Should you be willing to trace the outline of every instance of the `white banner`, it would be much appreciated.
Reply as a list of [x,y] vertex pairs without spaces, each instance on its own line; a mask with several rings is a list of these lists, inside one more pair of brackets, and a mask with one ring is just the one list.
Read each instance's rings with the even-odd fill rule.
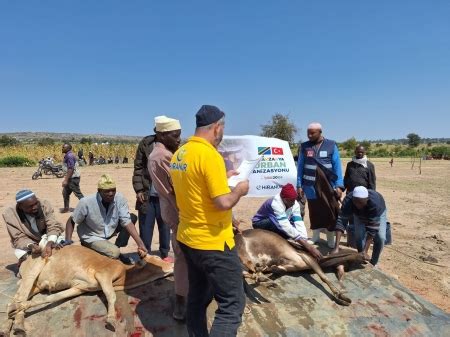
[[288,142],[279,139],[248,135],[246,136],[224,136],[218,150],[224,158],[227,171],[232,169],[237,170],[243,160],[254,160],[262,156],[260,161],[249,176],[250,187],[248,196],[257,197],[265,197],[272,196],[278,193],[283,185],[290,183],[296,186],[297,170],[295,164]]

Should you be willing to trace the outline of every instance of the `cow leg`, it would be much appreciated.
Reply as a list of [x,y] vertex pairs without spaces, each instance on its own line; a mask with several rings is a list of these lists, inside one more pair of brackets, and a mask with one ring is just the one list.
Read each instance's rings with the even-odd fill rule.
[[20,334],[25,337],[24,317],[25,319],[25,310],[34,307],[41,305],[53,303],[61,300],[67,298],[77,296],[85,292],[86,291],[76,288],[71,288],[55,294],[50,295],[40,300],[34,300],[23,302],[18,305],[14,307],[14,311],[9,311],[8,314],[15,316],[14,327],[14,334]]
[[311,257],[309,255],[300,253],[301,254],[298,254],[302,259],[320,278],[329,287],[335,298],[337,303],[342,305],[346,305],[347,306],[351,304],[351,300],[342,294],[333,284],[326,276],[325,274],[317,262]]
[[110,330],[115,331],[116,327],[116,314],[115,310],[116,294],[112,282],[111,275],[99,273],[95,273],[95,277],[99,284],[102,290],[106,297],[108,304],[106,324],[106,328]]
[[14,322],[14,320],[10,318],[8,318],[3,324],[0,329],[0,337],[9,337],[12,326]]
[[26,333],[24,323],[25,315],[25,311],[22,310],[16,314],[14,322],[13,334],[15,335],[19,335],[23,337],[27,336],[26,335]]
[[76,288],[71,288],[60,292],[46,296],[45,298],[38,300],[32,300],[22,303],[23,311],[33,307],[50,304],[68,298],[78,296],[86,292],[87,291],[82,289]]

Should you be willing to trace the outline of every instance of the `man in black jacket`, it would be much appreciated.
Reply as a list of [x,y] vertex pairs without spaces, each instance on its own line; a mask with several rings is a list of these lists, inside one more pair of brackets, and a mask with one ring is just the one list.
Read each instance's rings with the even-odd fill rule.
[[369,189],[376,190],[376,181],[375,168],[372,162],[367,159],[366,153],[366,149],[362,145],[358,145],[355,149],[355,155],[352,159],[347,165],[344,178],[344,185],[346,189],[347,193],[352,192],[356,186],[363,186]]
[[155,135],[150,135],[143,138],[140,142],[137,149],[134,162],[134,169],[132,181],[134,189],[136,193],[136,204],[135,208],[138,212],[139,228],[140,237],[148,251],[151,251],[151,245],[155,220],[158,225],[159,234],[160,252],[162,258],[167,259],[170,248],[170,229],[168,225],[164,223],[161,214],[159,200],[156,190],[152,189],[152,183],[147,166],[148,162],[148,158],[153,149],[153,145],[155,141]]
[[[372,162],[367,159],[366,150],[363,145],[358,145],[355,149],[355,155],[347,165],[344,178],[344,184],[347,194],[353,191],[356,186],[363,186],[368,189],[376,190],[376,181],[375,168]],[[347,230],[347,242],[350,247],[356,248],[355,237],[355,229],[353,221],[353,217],[349,217],[349,224]]]

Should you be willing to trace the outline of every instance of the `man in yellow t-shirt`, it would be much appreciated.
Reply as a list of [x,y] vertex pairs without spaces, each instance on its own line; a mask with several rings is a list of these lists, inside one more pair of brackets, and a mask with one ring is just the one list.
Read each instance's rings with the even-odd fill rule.
[[[196,128],[194,136],[174,154],[169,168],[175,192],[180,221],[178,227],[177,240],[185,256],[188,268],[189,288],[186,318],[187,328],[190,336],[236,336],[245,304],[242,277],[242,268],[235,247],[232,228],[232,217],[231,210],[241,197],[247,194],[249,186],[248,180],[241,182],[232,190],[228,187],[224,160],[217,150],[223,136],[225,114],[215,106],[203,105],[196,115]],[[214,297],[219,306],[209,335],[206,320],[206,309]]]

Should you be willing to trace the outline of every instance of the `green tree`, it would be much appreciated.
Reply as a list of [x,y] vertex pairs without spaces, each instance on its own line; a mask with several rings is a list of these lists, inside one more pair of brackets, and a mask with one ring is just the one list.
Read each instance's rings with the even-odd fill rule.
[[19,144],[19,142],[16,138],[5,135],[4,135],[0,137],[0,146],[2,147],[11,146]]
[[38,144],[38,145],[45,146],[50,145],[54,145],[55,141],[54,139],[47,137],[39,139]]
[[371,142],[367,140],[362,140],[364,141],[360,141],[359,144],[359,145],[363,146],[366,150],[368,153],[369,151],[371,146]]
[[88,137],[82,137],[80,141],[81,144],[90,144],[88,145],[92,144],[92,138]]
[[356,141],[355,137],[353,137],[345,141],[340,144],[343,149],[350,153],[354,153],[353,152],[358,144],[357,139]]
[[274,115],[273,114],[271,122],[267,123],[268,124],[261,125],[262,130],[261,132],[261,136],[268,137],[272,137],[284,140],[288,142],[292,145],[295,141],[295,136],[298,130],[294,123],[290,120],[288,114],[284,115],[280,113],[278,113]]
[[420,144],[421,138],[418,134],[413,133],[409,133],[406,137],[407,137],[409,147],[416,147]]

